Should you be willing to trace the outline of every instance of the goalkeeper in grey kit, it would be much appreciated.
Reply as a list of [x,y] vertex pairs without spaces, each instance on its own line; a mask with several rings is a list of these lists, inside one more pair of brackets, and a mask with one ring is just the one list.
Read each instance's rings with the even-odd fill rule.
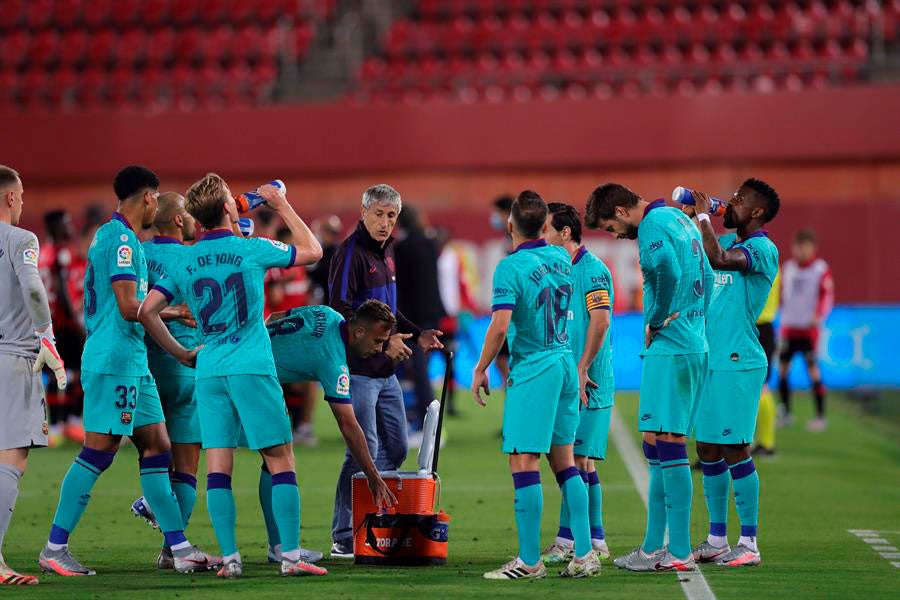
[[67,379],[63,363],[56,350],[47,295],[38,271],[39,246],[35,234],[17,227],[22,211],[24,190],[20,177],[14,169],[0,165],[0,308],[0,413],[3,417],[0,421],[0,586],[38,584],[37,577],[17,573],[7,566],[2,554],[3,541],[10,523],[18,494],[19,482],[26,469],[28,453],[31,448],[48,446],[48,432],[45,397],[40,374],[45,364],[53,370],[59,389],[66,388]]

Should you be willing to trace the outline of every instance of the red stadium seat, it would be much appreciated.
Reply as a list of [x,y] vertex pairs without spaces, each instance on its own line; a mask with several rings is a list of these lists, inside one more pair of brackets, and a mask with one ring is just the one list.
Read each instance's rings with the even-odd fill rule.
[[107,84],[108,91],[107,95],[109,99],[114,105],[121,106],[131,100],[138,84],[138,79],[135,72],[132,67],[125,65],[118,67],[111,72],[108,79]]
[[144,59],[148,45],[148,35],[141,29],[137,28],[126,31],[122,34],[118,46],[118,51],[116,54],[116,60],[117,64],[132,67],[138,64]]
[[109,19],[113,9],[114,0],[91,0],[84,3],[82,11],[82,19],[85,25],[90,28],[95,28],[100,27],[109,23]]
[[171,17],[175,24],[182,26],[190,24],[197,20],[200,7],[199,0],[172,0],[170,11]]
[[118,37],[114,31],[108,29],[93,33],[90,37],[87,52],[87,60],[90,65],[98,67],[108,65],[114,58],[118,49]]
[[199,0],[199,17],[200,21],[208,25],[216,24],[225,19],[228,14],[229,8],[230,0]]
[[93,107],[99,105],[103,100],[103,96],[106,84],[106,74],[104,70],[99,68],[90,68],[81,73],[78,84],[77,97],[80,104],[87,107]]
[[171,0],[143,0],[140,13],[140,20],[142,25],[153,27],[165,24],[169,17],[171,6]]
[[[0,10],[0,31],[8,31],[13,29],[19,25],[23,19],[23,2],[14,1],[3,4],[3,10]],[[9,72],[3,72],[4,75]]]
[[61,39],[59,49],[59,59],[62,65],[67,66],[78,65],[82,63],[85,58],[89,42],[88,34],[82,29],[75,29],[64,34]]
[[147,43],[146,59],[149,65],[158,66],[162,65],[174,57],[174,50],[176,35],[173,29],[165,28],[155,31],[150,34]]
[[195,27],[176,31],[176,36],[174,42],[175,57],[177,61],[184,63],[199,59],[203,56],[207,39],[205,31]]
[[302,23],[297,25],[294,31],[294,49],[298,57],[302,57],[305,56],[315,35],[313,27],[307,23]]
[[18,67],[25,62],[32,44],[32,39],[27,31],[20,30],[4,36],[3,42],[0,46],[0,63],[5,68],[14,68]]
[[[53,4],[52,0],[30,0],[26,3],[25,12],[25,21],[28,27],[32,29],[39,29],[49,25],[53,17]],[[3,4],[10,4],[9,1]]]
[[53,22],[56,27],[61,28],[68,28],[73,26],[81,17],[83,5],[82,0],[56,0],[53,10]]
[[78,83],[79,75],[72,69],[67,67],[58,70],[53,74],[51,83],[48,90],[48,100],[50,104],[58,108],[68,106],[73,104]]
[[205,32],[206,42],[202,48],[202,60],[208,63],[221,61],[231,55],[231,47],[230,42],[233,38],[234,32],[230,24],[223,24]]
[[27,70],[21,79],[20,100],[26,108],[34,108],[44,103],[49,81],[47,71],[41,67],[37,67]]
[[142,0],[116,0],[113,4],[111,15],[111,20],[114,25],[118,27],[126,27],[136,23],[140,15],[140,11],[142,4]]
[[29,54],[29,63],[41,66],[46,66],[56,61],[59,53],[59,36],[53,29],[47,29],[42,31],[34,36]]

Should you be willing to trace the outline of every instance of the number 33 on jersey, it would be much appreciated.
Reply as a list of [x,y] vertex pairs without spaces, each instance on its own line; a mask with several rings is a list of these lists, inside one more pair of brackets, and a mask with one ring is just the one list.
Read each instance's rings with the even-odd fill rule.
[[244,374],[275,375],[270,342],[263,320],[264,296],[263,281],[266,270],[275,267],[291,267],[295,258],[295,247],[263,238],[239,238],[229,231],[215,230],[207,233],[198,243],[184,249],[167,273],[154,287],[171,301],[180,292],[197,321],[204,347],[199,354],[196,369],[198,378]]
[[543,240],[534,240],[520,244],[514,253],[500,261],[494,273],[492,304],[493,310],[511,310],[512,314],[508,336],[511,355],[511,378],[532,368],[543,367],[546,362],[557,359],[558,352],[569,352],[567,326],[569,309],[572,293],[571,262],[568,253],[560,247],[550,246]]

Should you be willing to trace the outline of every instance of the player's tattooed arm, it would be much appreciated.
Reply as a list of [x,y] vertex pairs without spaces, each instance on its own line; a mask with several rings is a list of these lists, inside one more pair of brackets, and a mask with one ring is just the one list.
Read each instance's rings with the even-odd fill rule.
[[185,365],[191,367],[195,367],[196,356],[200,348],[186,349],[173,337],[163,322],[161,314],[166,308],[180,308],[168,306],[168,298],[162,293],[156,289],[152,289],[139,307],[137,315],[138,319],[157,344]]
[[512,314],[512,309],[498,309],[493,312],[491,321],[485,336],[481,356],[473,372],[473,380],[471,388],[475,401],[482,406],[487,406],[481,395],[482,389],[486,395],[490,395],[489,382],[487,370],[498,354],[507,335]]
[[323,252],[320,243],[305,223],[297,214],[287,200],[282,191],[271,185],[267,184],[260,187],[258,192],[265,199],[269,206],[279,214],[293,236],[296,253],[293,265],[309,265],[317,262],[322,258]]
[[342,435],[352,456],[357,462],[366,476],[376,506],[386,508],[394,506],[397,502],[396,498],[380,476],[369,451],[365,436],[354,414],[352,404],[344,404],[332,402],[329,403]]

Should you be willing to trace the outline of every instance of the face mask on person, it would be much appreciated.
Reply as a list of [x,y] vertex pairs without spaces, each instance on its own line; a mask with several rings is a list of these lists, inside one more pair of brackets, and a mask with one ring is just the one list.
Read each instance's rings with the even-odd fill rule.
[[490,217],[490,224],[491,228],[496,230],[505,232],[506,228],[506,223],[502,217],[499,213],[493,212]]

